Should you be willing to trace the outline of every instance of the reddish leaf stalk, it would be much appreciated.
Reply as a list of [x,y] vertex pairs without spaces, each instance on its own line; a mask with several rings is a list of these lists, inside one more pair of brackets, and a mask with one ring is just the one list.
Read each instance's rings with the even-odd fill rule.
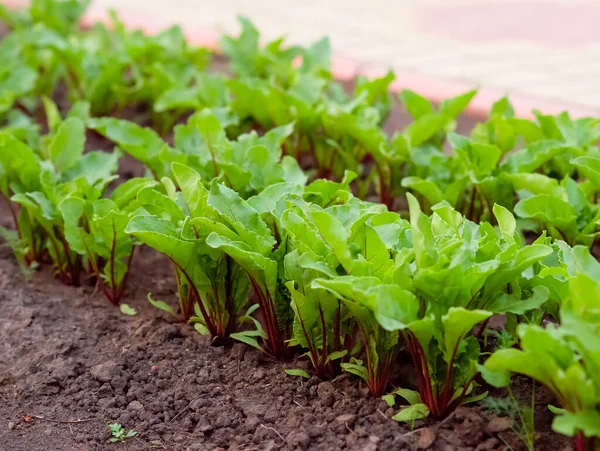
[[[180,268],[181,272],[186,278],[188,282],[190,292],[188,298],[188,304],[193,306],[193,303],[189,302],[191,298],[196,302],[200,310],[206,326],[210,333],[212,337],[218,336],[217,329],[213,316],[209,314],[206,309],[199,293],[188,274]],[[188,316],[188,320],[191,316],[191,312],[185,312]]]
[[591,437],[587,438],[581,430],[575,436],[575,446],[577,451],[595,451],[596,447],[596,437]]
[[[301,327],[307,343],[314,374],[321,379],[329,379],[339,374],[341,370],[341,364],[351,352],[354,346],[359,325],[355,324],[352,332],[342,337],[341,324],[341,301],[338,299],[338,306],[336,312],[335,320],[333,324],[333,336],[328,333],[328,329],[321,306],[319,306],[321,329],[322,337],[321,335],[322,348],[320,353],[315,344],[315,338],[312,332],[307,330],[302,316],[298,315]],[[347,356],[326,362],[330,352],[336,352],[343,350],[347,350]]]
[[265,295],[256,281],[252,276],[248,275],[252,287],[258,302],[262,319],[263,327],[268,338],[263,341],[263,349],[274,358],[278,360],[286,360],[291,354],[291,349],[287,346],[285,342],[287,338],[287,332],[280,329],[278,324],[274,302],[269,293]]
[[372,364],[372,360],[367,349],[368,386],[372,396],[379,397],[385,394],[390,378],[392,367],[398,351],[392,351],[387,354],[383,360],[380,360],[377,368]]
[[[367,361],[367,365],[366,365],[368,376],[367,384],[369,388],[371,395],[375,397],[379,397],[385,394],[390,378],[392,367],[400,348],[396,346],[389,351],[387,353],[384,357],[379,359],[377,367],[373,364],[373,359],[369,350],[369,346],[365,346],[365,350]],[[361,327],[361,331],[366,343],[366,335]]]
[[437,419],[443,419],[453,412],[460,404],[466,395],[473,378],[470,379],[464,386],[460,395],[453,399],[454,393],[453,387],[454,373],[454,362],[458,346],[454,350],[448,366],[442,390],[439,392],[437,388],[432,385],[431,377],[426,356],[420,344],[416,338],[411,332],[405,334],[407,346],[417,373],[419,384],[419,391],[423,403],[427,405],[433,417]]

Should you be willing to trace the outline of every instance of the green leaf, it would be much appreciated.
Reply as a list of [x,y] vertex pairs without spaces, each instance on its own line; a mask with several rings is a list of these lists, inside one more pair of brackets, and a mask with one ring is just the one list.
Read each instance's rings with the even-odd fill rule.
[[565,412],[555,418],[552,424],[552,428],[554,431],[567,436],[574,436],[581,431],[587,437],[600,437],[600,412],[596,410],[587,410],[582,412]]
[[415,404],[405,408],[392,417],[393,420],[400,422],[406,422],[411,423],[417,420],[425,418],[429,415],[430,411],[427,405],[423,404]]
[[400,389],[396,390],[394,393],[400,396],[410,403],[410,405],[415,405],[421,403],[421,397],[419,392],[414,390],[400,388]]
[[571,160],[571,164],[575,165],[578,171],[586,177],[594,184],[597,189],[600,189],[600,158],[591,156],[581,156]]
[[492,316],[492,312],[481,310],[467,310],[461,307],[451,307],[446,315],[442,316],[442,322],[444,329],[444,358],[447,363],[451,363],[456,350],[460,342],[471,330],[476,325],[488,318]]
[[389,407],[393,407],[395,404],[395,398],[394,394],[386,394],[381,397],[387,404]]
[[513,215],[505,208],[498,204],[494,204],[493,211],[494,215],[498,222],[499,227],[504,237],[509,243],[513,243],[516,229],[516,221]]
[[430,206],[432,206],[444,200],[443,194],[440,188],[432,181],[413,176],[409,176],[402,179],[401,183],[402,187],[408,188],[416,192],[422,196],[428,201]]
[[206,326],[205,326],[200,322],[195,322],[194,325],[194,329],[201,335],[206,336],[210,335],[210,332]]
[[49,145],[49,156],[51,161],[59,172],[67,170],[76,165],[83,153],[85,141],[85,126],[82,120],[78,118],[68,118],[59,125]]
[[118,144],[122,149],[147,166],[154,174],[157,179],[163,176],[165,172],[165,164],[159,160],[159,154],[169,146],[151,129],[142,127],[132,122],[111,118],[93,118],[88,121],[88,126],[104,136]]
[[544,194],[539,194],[522,200],[517,203],[514,210],[519,217],[536,219],[544,224],[553,225],[561,229],[566,229],[572,226],[577,218],[576,214],[572,206],[567,202],[555,196]]
[[263,350],[261,346],[256,339],[252,336],[251,336],[244,332],[237,332],[230,335],[232,339],[237,340],[250,346],[260,351],[262,351]]
[[452,118],[452,119],[456,119],[467,107],[473,98],[477,94],[477,90],[472,90],[465,93],[450,99],[443,100],[440,104],[439,111],[443,114]]
[[174,316],[177,316],[176,312],[174,311],[172,307],[168,305],[165,301],[159,300],[154,300],[151,293],[148,293],[147,298],[150,303],[155,307],[168,313]]
[[345,371],[355,375],[368,382],[369,378],[367,369],[363,365],[355,363],[341,363],[341,368]]
[[327,357],[327,362],[340,359],[347,355],[349,351],[345,350],[340,350],[342,351],[337,351],[330,353]]
[[299,369],[287,369],[286,368],[285,373],[292,376],[304,377],[302,378],[310,379],[310,374],[303,370]]
[[414,119],[419,119],[420,117],[435,113],[435,111],[429,100],[412,91],[406,89],[401,91],[400,95],[399,95],[402,102],[409,113]]
[[484,391],[478,395],[464,398],[461,402],[460,405],[464,405],[478,402],[484,399],[488,396],[489,392],[488,391]]
[[522,299],[518,296],[510,295],[506,293],[502,293],[493,299],[490,303],[486,305],[486,309],[497,314],[513,313],[518,315],[522,315],[528,311],[538,309],[548,300],[550,292],[545,286],[537,286],[533,288],[533,294],[528,298]]
[[122,314],[123,313],[124,315],[133,316],[137,315],[137,311],[133,308],[126,304],[122,303],[119,307]]

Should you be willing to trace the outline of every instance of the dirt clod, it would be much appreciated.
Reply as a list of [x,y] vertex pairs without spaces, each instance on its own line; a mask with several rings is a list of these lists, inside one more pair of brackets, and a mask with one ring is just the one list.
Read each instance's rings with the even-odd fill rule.
[[420,449],[428,449],[432,446],[436,439],[436,435],[431,428],[423,428],[419,433],[417,441],[417,447]]
[[508,430],[513,426],[513,422],[510,418],[506,417],[498,417],[498,416],[491,419],[487,425],[487,430],[491,433],[496,433],[503,432]]

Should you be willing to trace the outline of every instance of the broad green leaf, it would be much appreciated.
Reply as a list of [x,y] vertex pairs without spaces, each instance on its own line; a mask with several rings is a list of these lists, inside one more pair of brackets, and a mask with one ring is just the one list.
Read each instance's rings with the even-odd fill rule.
[[411,116],[415,119],[419,119],[420,117],[435,113],[434,109],[429,100],[410,90],[401,90],[400,98],[405,107]]
[[552,428],[554,431],[567,436],[575,436],[579,432],[583,432],[584,436],[589,437],[600,437],[600,412],[596,410],[587,410],[580,412],[565,412],[555,418],[552,424]]
[[394,420],[400,422],[407,422],[411,423],[417,420],[425,418],[429,415],[430,411],[428,406],[421,403],[412,405],[403,409],[398,413],[391,418]]
[[519,201],[516,205],[514,210],[517,215],[522,218],[530,218],[535,219],[544,224],[553,225],[561,229],[566,229],[572,226],[576,218],[575,211],[571,205],[558,197],[545,194],[541,194]]
[[419,392],[414,390],[400,388],[400,389],[396,390],[394,393],[400,396],[406,400],[411,405],[415,405],[421,403],[421,397]]
[[442,316],[442,324],[444,328],[444,358],[447,363],[451,363],[458,347],[461,341],[476,325],[492,316],[492,312],[481,310],[469,310],[459,307],[451,307],[446,315]]
[[82,156],[85,142],[85,127],[83,121],[77,118],[68,118],[58,126],[56,133],[53,134],[52,139],[49,145],[49,155],[50,159],[58,171],[65,171],[74,166]]
[[509,210],[498,204],[494,204],[493,211],[495,217],[498,222],[499,227],[506,241],[510,243],[514,243],[514,236],[516,229],[516,221],[514,217]]
[[600,189],[600,158],[591,156],[581,156],[571,160],[571,164],[575,165],[578,171],[586,177],[594,184],[597,189]]
[[439,111],[443,114],[452,118],[455,119],[466,109],[473,98],[477,94],[477,90],[472,90],[465,93],[449,99],[443,100],[440,104]]

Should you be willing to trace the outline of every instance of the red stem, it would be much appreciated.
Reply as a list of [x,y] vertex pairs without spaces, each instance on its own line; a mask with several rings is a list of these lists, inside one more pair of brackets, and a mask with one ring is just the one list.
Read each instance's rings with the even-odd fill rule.
[[578,432],[576,436],[575,437],[575,443],[577,451],[586,451],[585,441],[585,437],[583,433],[584,432]]
[[249,273],[248,275],[254,292],[257,297],[267,336],[267,341],[265,344],[265,351],[278,360],[283,359],[287,357],[285,341],[283,335],[279,329],[276,315],[272,299],[268,293],[263,293],[260,287],[254,278]]
[[181,271],[188,281],[190,288],[192,292],[196,297],[196,301],[201,311],[206,326],[210,333],[213,337],[218,336],[217,330],[215,326],[213,318],[208,314],[203,303],[199,293],[197,290],[188,274],[182,269],[180,268]]

